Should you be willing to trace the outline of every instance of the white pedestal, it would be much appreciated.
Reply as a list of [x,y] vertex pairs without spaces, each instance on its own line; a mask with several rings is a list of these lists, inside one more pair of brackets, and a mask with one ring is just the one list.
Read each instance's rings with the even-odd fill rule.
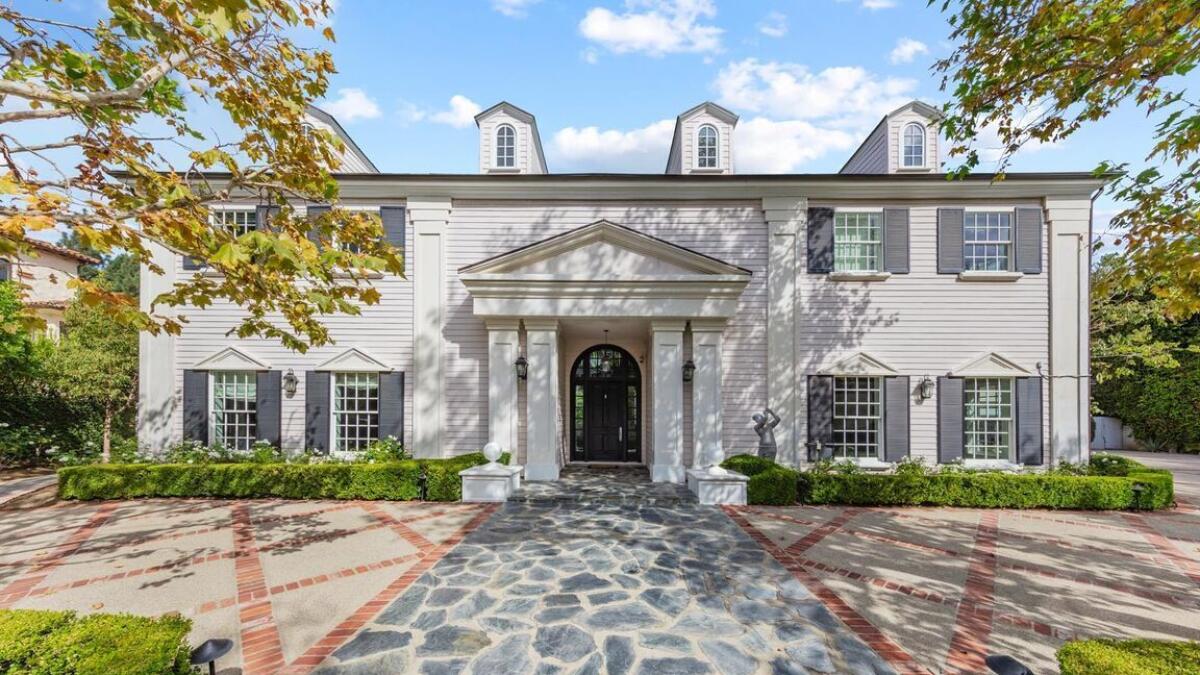
[[747,505],[747,489],[748,477],[738,473],[719,469],[715,470],[711,469],[688,469],[687,474],[687,484],[690,491],[697,496],[699,503],[709,505]]
[[495,463],[476,466],[464,470],[459,473],[462,480],[462,502],[504,502],[520,485],[521,466],[517,465],[512,466]]

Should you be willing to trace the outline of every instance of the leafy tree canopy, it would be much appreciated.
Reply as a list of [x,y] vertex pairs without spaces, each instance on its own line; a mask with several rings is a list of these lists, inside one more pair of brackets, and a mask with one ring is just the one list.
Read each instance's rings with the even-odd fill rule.
[[[326,41],[335,38],[325,19],[330,12],[330,0],[107,0],[108,16],[93,25],[77,25],[42,16],[34,2],[0,5],[0,241],[0,257],[28,248],[23,242],[30,233],[64,227],[74,242],[106,256],[120,249],[156,274],[164,271],[152,255],[151,243],[206,262],[212,274],[194,274],[157,299],[149,312],[142,312],[134,299],[92,279],[72,281],[83,302],[145,331],[179,333],[187,309],[227,300],[246,309],[236,334],[270,336],[297,350],[330,341],[320,317],[334,312],[353,313],[380,298],[368,280],[375,272],[403,273],[401,254],[384,241],[377,217],[338,209],[310,224],[288,202],[337,202],[338,189],[330,173],[343,147],[330,132],[305,127],[305,106],[323,95],[334,67],[328,51],[298,43],[299,36],[319,31]],[[268,227],[238,235],[209,223],[208,204],[239,196],[282,207]],[[196,128],[196,110],[205,107],[222,111],[238,133],[232,138],[208,138]],[[57,120],[71,130],[51,142],[34,142],[28,129],[39,120]],[[186,166],[171,167],[166,157],[186,148]]]
[[1126,162],[1106,162],[1097,171],[1113,173],[1110,195],[1127,207],[1112,219],[1138,275],[1154,280],[1152,292],[1166,301],[1162,310],[1181,317],[1200,309],[1200,196],[1200,105],[1185,96],[1181,77],[1193,71],[1200,56],[1200,4],[1183,0],[930,0],[948,14],[956,49],[935,66],[943,75],[943,88],[952,94],[942,129],[951,143],[950,155],[964,158],[959,173],[970,171],[981,163],[974,141],[983,129],[996,129],[1002,148],[999,169],[1005,170],[1013,154],[1028,143],[1062,141],[1087,124],[1105,117],[1121,104],[1133,104],[1159,120],[1145,162],[1148,168],[1136,170]]

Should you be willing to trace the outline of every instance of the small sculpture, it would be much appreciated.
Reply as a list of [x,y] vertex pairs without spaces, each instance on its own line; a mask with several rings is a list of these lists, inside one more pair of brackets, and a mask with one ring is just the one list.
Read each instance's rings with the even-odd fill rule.
[[777,454],[777,446],[773,430],[782,420],[768,407],[761,413],[753,414],[752,419],[755,423],[754,430],[759,436],[758,456],[774,461]]

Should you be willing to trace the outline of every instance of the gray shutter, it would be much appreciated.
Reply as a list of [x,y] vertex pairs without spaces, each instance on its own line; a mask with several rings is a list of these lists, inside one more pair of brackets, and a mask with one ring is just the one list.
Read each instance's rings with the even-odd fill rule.
[[1016,223],[1015,232],[1015,270],[1027,274],[1038,274],[1042,272],[1042,236],[1043,212],[1040,208],[1017,208],[1015,216]]
[[807,237],[807,260],[808,274],[825,274],[833,271],[834,261],[834,209],[825,207],[808,208]]
[[203,266],[202,262],[195,258],[188,256],[183,256],[183,270],[197,270],[202,268]]
[[897,462],[910,454],[909,427],[910,378],[906,376],[898,376],[884,378],[884,461]]
[[208,371],[193,370],[183,370],[183,434],[184,440],[197,441],[203,444],[208,444],[209,418],[208,408],[209,402],[208,384],[209,376]]
[[[306,216],[309,220],[315,220],[331,211],[331,207],[327,205],[311,205],[307,207]],[[320,238],[319,233],[315,228],[311,228],[308,233],[307,238],[315,244],[319,244]]]
[[321,454],[328,454],[330,446],[330,373],[319,371],[307,371],[305,380],[306,402],[305,424],[306,448]]
[[273,216],[279,213],[279,206],[258,205],[256,208],[256,229],[263,230],[269,229],[270,222]]
[[963,256],[964,236],[964,208],[938,208],[938,274],[956,274],[962,272],[964,268]]
[[938,461],[943,464],[963,457],[964,430],[963,425],[963,382],[962,378],[938,377]]
[[1016,409],[1017,453],[1017,462],[1026,465],[1043,465],[1043,448],[1042,381],[1040,377],[1024,377],[1014,379]]
[[832,430],[834,389],[833,377],[812,375],[808,377],[808,440],[822,442],[821,458],[827,458],[831,456],[832,450],[831,445],[833,438]]
[[392,372],[379,374],[379,438],[384,439],[391,436],[403,442],[404,410],[404,372]]
[[265,441],[276,447],[280,447],[281,439],[281,371],[263,371],[256,374],[256,439]]
[[884,260],[883,271],[901,274],[906,274],[910,272],[909,255],[909,210],[905,208],[886,208],[883,212],[883,256]]
[[405,231],[406,219],[404,206],[380,206],[380,216],[386,241],[404,254],[406,241]]

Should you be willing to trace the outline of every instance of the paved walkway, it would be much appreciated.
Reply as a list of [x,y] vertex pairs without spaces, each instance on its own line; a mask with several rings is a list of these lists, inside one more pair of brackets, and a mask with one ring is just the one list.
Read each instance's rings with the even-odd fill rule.
[[0,506],[4,505],[39,490],[56,484],[57,476],[53,473],[47,474],[36,474],[10,478],[0,473]]
[[1195,506],[1200,506],[1200,455],[1122,451],[1111,453],[1130,458],[1152,467],[1167,469],[1173,472],[1175,479],[1175,489],[1177,497]]

